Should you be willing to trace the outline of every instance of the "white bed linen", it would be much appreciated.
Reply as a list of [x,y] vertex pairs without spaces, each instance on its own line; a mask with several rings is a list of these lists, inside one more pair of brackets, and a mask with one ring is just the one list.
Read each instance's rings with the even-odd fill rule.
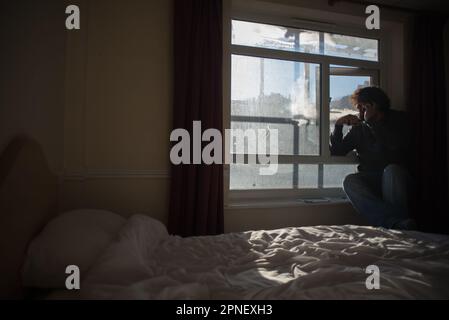
[[[383,229],[355,226],[327,226],[292,228],[269,231],[257,231],[209,237],[180,238],[169,236],[163,224],[147,217],[136,215],[129,219],[120,232],[117,238],[99,258],[82,283],[81,297],[88,299],[414,299],[432,299],[449,298],[449,238],[417,233],[405,233]],[[369,265],[377,265],[381,271],[380,290],[367,290],[365,283],[367,278],[366,269]]]

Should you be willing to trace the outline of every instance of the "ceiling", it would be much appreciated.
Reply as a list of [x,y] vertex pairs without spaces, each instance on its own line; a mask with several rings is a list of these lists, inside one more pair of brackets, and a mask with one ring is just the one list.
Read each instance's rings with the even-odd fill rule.
[[426,1],[420,0],[375,0],[371,1],[362,1],[368,4],[376,4],[392,6],[402,8],[416,10],[432,11],[441,12],[445,12],[449,13],[449,2],[446,0],[424,0]]

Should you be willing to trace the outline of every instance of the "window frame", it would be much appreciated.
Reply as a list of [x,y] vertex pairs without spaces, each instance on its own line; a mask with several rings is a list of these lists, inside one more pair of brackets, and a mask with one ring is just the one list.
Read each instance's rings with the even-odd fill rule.
[[[279,155],[278,164],[318,164],[321,171],[324,165],[343,164],[357,164],[354,152],[345,157],[331,156],[329,148],[330,130],[330,107],[329,103],[330,93],[330,75],[370,76],[373,83],[382,87],[387,87],[385,82],[387,71],[387,52],[383,35],[378,32],[344,25],[331,25],[324,22],[310,22],[302,20],[288,20],[288,24],[283,16],[274,17],[244,12],[229,12],[228,18],[225,22],[224,42],[224,91],[224,128],[231,128],[231,84],[232,78],[231,63],[233,55],[238,55],[298,62],[303,63],[312,63],[320,65],[320,90],[321,94],[320,105],[320,155],[314,156],[286,155]],[[279,26],[365,38],[378,40],[378,61],[373,61],[300,52],[285,51],[273,49],[253,47],[232,44],[232,20],[237,20]],[[230,165],[226,164],[224,169],[225,187],[225,205],[247,201],[254,201],[262,199],[266,201],[273,201],[312,198],[340,198],[345,196],[342,188],[321,188],[322,186],[312,189],[299,188],[293,189],[230,190]],[[348,74],[334,74],[331,70],[331,65],[348,66],[358,68],[348,70]]]

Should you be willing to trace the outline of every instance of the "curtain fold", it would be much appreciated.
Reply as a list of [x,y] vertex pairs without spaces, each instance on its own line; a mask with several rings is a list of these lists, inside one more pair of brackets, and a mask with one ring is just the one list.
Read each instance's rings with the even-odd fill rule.
[[412,200],[412,215],[417,221],[421,231],[440,233],[449,233],[448,169],[447,146],[447,115],[444,48],[444,34],[445,17],[428,15],[415,16],[413,31],[413,43],[410,68],[411,74],[409,111],[413,130],[413,151],[412,172],[415,181],[415,194]]
[[[223,40],[222,33],[222,0],[174,0],[174,98],[173,121],[174,129],[181,128],[186,129],[193,139],[192,127],[194,121],[201,121],[202,132],[213,127],[223,133],[222,70]],[[223,204],[223,165],[189,165],[183,164],[178,166],[172,165],[171,174],[170,209],[168,227],[170,233],[186,237],[193,236],[213,235],[223,233],[224,229]]]

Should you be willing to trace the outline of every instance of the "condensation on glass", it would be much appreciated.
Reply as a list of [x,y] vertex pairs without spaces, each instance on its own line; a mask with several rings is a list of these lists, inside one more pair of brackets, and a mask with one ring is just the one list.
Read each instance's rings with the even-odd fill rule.
[[281,189],[314,189],[318,188],[319,178],[319,165],[284,164],[280,164],[278,167],[278,172],[272,176],[263,176],[258,173],[262,165],[234,164],[230,165],[231,172],[230,179],[230,190],[258,190]]
[[357,172],[357,165],[353,164],[349,165],[343,165],[337,164],[339,165],[324,165],[324,171],[323,188],[341,188],[343,187],[342,183],[345,177],[350,174]]
[[[320,68],[319,64],[304,63],[263,58],[233,55],[232,62],[231,109],[231,129],[255,129],[278,130],[279,144],[279,155],[320,155]],[[246,143],[256,143],[256,141],[246,140]],[[231,152],[235,153],[235,148],[231,145]]]
[[[321,90],[321,69],[319,64],[282,60],[282,51],[286,51],[331,56],[370,61],[378,61],[379,40],[316,31],[233,20],[232,25],[232,44],[250,47],[277,50],[279,59],[272,59],[235,54],[232,55],[231,110],[231,129],[256,129],[277,130],[279,138],[279,155],[320,156]],[[341,188],[344,177],[357,171],[357,164],[307,164],[291,163],[279,165],[277,174],[270,176],[260,175],[261,165],[235,164],[230,165],[230,190],[307,189],[330,189]],[[337,119],[345,114],[357,114],[357,110],[353,108],[350,97],[357,88],[373,85],[372,73],[367,73],[357,67],[331,64],[329,71],[329,107],[330,133]],[[258,144],[254,138],[249,137],[245,142],[245,154],[251,153],[249,146]],[[237,154],[237,147],[235,141],[231,141],[231,153]],[[350,128],[344,127],[345,135]]]
[[345,35],[294,28],[242,21],[232,20],[232,44],[246,46],[273,49],[286,51],[307,53],[324,55],[371,61],[378,61],[379,43],[378,39],[371,39]]

